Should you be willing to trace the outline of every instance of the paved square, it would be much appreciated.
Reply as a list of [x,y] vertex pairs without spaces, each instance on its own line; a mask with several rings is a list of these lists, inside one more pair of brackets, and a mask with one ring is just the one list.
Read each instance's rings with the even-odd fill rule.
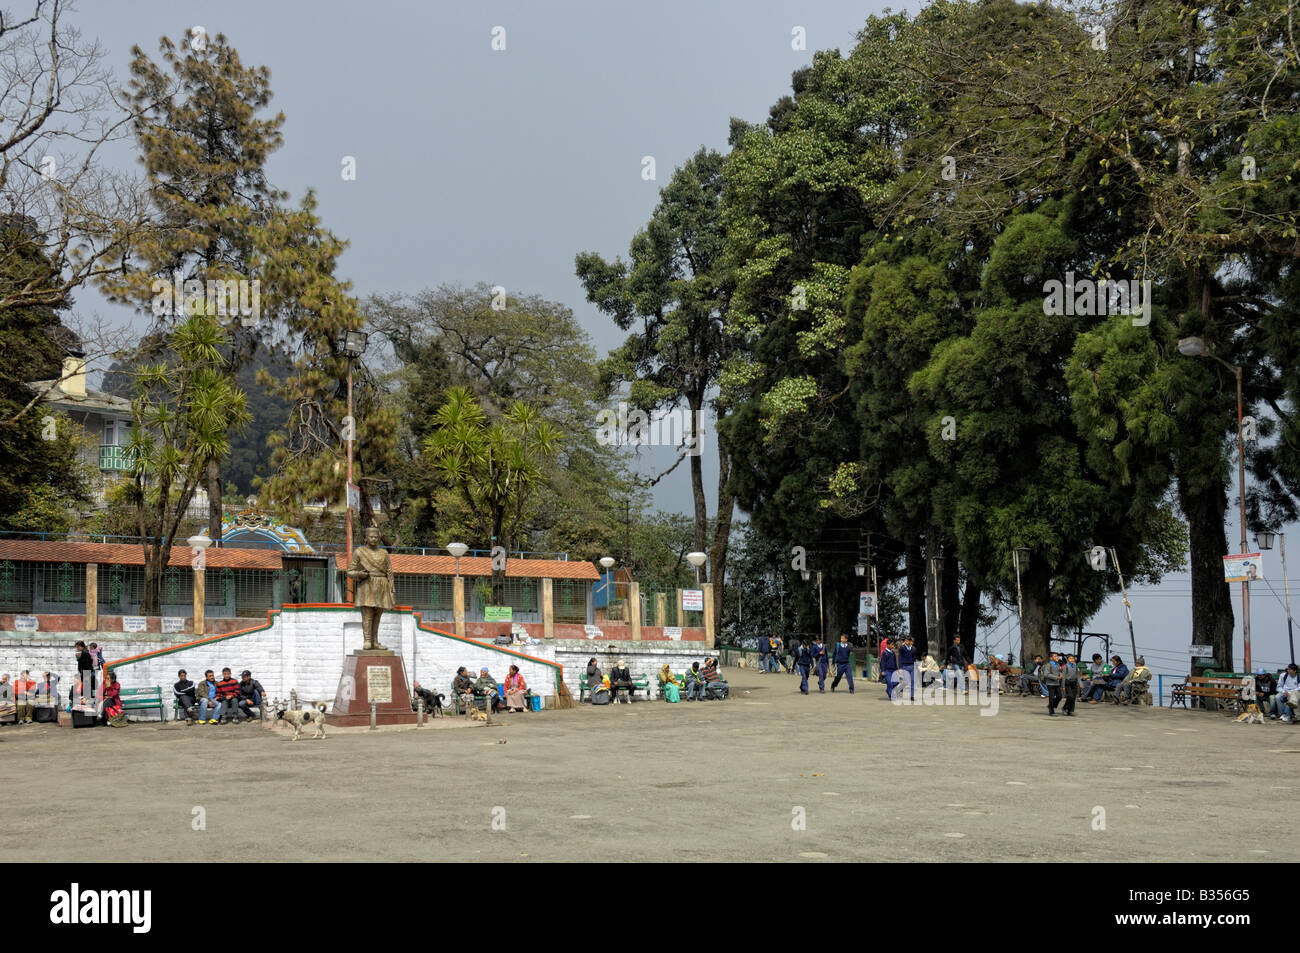
[[[48,726],[0,727],[0,782],[7,802],[0,816],[0,850],[52,860],[491,861],[711,860],[758,861],[878,860],[1291,861],[1300,853],[1296,776],[1300,763],[1300,726],[1235,724],[1223,714],[1083,705],[1077,718],[1047,718],[1042,701],[1004,696],[995,717],[970,707],[895,707],[884,700],[883,686],[859,680],[857,694],[799,695],[794,677],[728,669],[736,697],[731,702],[653,703],[502,716],[503,727],[469,726],[453,719],[423,729],[335,730],[322,742],[248,726],[159,726],[155,723],[79,731]],[[198,807],[207,829],[193,830]]]

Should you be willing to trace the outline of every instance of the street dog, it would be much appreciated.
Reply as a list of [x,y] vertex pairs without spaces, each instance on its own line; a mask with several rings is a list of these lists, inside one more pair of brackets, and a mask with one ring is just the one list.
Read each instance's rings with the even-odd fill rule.
[[1264,719],[1256,703],[1250,703],[1242,713],[1235,719],[1235,723],[1255,723],[1264,724]]
[[277,707],[276,718],[277,722],[282,720],[293,726],[294,733],[292,741],[298,741],[303,727],[307,725],[314,725],[315,731],[312,739],[323,739],[325,735],[325,713],[327,706],[323,703],[316,702],[301,710],[292,710],[285,707]]
[[468,712],[471,721],[479,721],[489,725],[493,723],[490,717],[490,713],[485,710],[481,710],[475,705],[472,704],[468,706]]

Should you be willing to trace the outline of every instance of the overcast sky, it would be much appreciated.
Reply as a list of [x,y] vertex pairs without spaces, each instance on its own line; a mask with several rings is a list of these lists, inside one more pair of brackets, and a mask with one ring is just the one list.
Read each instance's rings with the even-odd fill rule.
[[[377,292],[410,292],[444,283],[503,285],[510,294],[538,294],[571,307],[601,353],[621,342],[620,331],[586,302],[572,265],[578,250],[625,256],[631,235],[644,224],[674,168],[703,145],[725,151],[729,117],[761,122],[771,104],[788,92],[791,72],[809,63],[816,49],[852,49],[854,34],[883,3],[742,0],[452,2],[448,0],[286,3],[263,0],[83,2],[73,17],[85,34],[98,37],[124,82],[133,44],[156,57],[160,34],[178,39],[193,27],[226,34],[246,65],[269,67],[274,109],[285,112],[284,147],[268,162],[270,181],[299,199],[308,187],[316,190],[324,224],[351,243],[340,268],[360,297]],[[1139,648],[1156,671],[1184,672],[1190,636],[1190,582],[1181,574],[1157,591],[1133,596]],[[1255,587],[1253,643],[1257,662],[1282,663],[1287,660],[1285,614],[1266,587]],[[656,501],[664,510],[690,511],[689,475],[684,465],[659,484]],[[1088,628],[1129,641],[1122,609],[1114,600]],[[712,434],[706,434],[704,460],[711,511],[717,493]],[[112,307],[83,292],[79,306],[113,314]],[[355,157],[356,181],[341,178],[344,156]],[[656,181],[641,177],[645,156],[655,158]],[[1281,574],[1275,558],[1265,565],[1279,595]],[[796,26],[806,34],[806,50],[791,49]],[[505,50],[491,48],[496,27],[504,28]],[[645,470],[664,461],[664,454],[646,454]],[[994,642],[1015,628],[1010,620],[995,631]],[[893,8],[917,10],[915,0]]]

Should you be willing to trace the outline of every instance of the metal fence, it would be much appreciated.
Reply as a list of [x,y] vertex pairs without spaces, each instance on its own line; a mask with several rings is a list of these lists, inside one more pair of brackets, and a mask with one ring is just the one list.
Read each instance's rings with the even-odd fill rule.
[[0,563],[0,610],[23,613],[30,612],[33,606],[34,576],[35,564],[5,561]]
[[703,627],[703,610],[682,610],[682,594],[685,590],[652,587],[642,590],[642,596],[645,613],[645,626],[691,627]]
[[587,599],[592,584],[580,580],[564,579],[554,579],[552,585],[554,622],[558,624],[585,624],[589,621],[587,611]]
[[430,617],[449,617],[454,610],[453,601],[453,580],[449,577],[399,573],[394,575],[394,583],[397,605],[408,605]]

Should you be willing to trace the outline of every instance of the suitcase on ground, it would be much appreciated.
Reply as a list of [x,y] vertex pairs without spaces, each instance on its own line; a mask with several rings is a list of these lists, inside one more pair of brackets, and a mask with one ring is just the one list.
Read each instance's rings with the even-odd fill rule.
[[82,728],[95,727],[98,723],[98,715],[93,711],[84,711],[74,706],[70,712],[73,729]]
[[57,709],[51,706],[39,706],[34,708],[33,713],[33,721],[36,723],[53,723],[57,724]]

